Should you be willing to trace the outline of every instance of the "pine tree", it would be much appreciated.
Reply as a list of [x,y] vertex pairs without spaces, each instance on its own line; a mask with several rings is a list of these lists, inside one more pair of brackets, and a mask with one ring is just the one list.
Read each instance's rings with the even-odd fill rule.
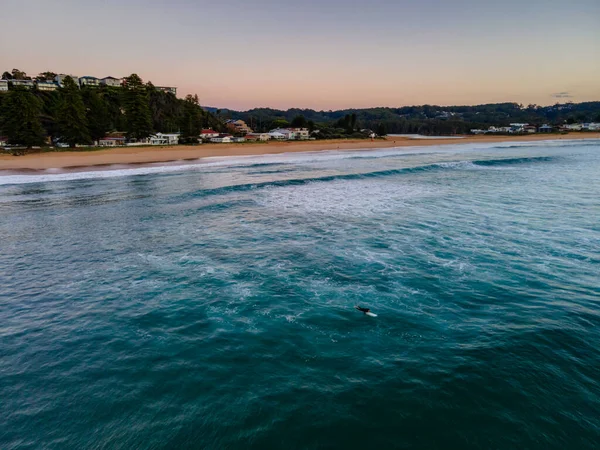
[[199,100],[197,95],[187,95],[184,101],[183,114],[180,126],[182,142],[197,143],[198,139],[202,129],[203,119],[202,111],[199,104]]
[[148,137],[152,132],[152,120],[150,111],[148,90],[138,75],[133,74],[124,80],[124,102],[126,129],[128,138],[141,139]]
[[98,93],[98,89],[94,88],[85,88],[81,91],[86,109],[86,117],[87,117],[89,133],[92,140],[96,141],[103,138],[110,129],[110,116],[107,104],[103,97]]
[[44,144],[44,139],[45,133],[40,121],[40,115],[42,106],[40,100],[31,92],[25,88],[17,87],[6,93],[2,103],[2,107],[1,114],[2,118],[1,125],[2,130],[7,137],[10,144],[17,145],[22,145],[28,148]]
[[80,90],[71,77],[67,76],[63,82],[63,87],[61,91],[62,98],[56,114],[59,134],[61,141],[67,143],[72,148],[79,144],[88,144],[91,142],[85,108]]

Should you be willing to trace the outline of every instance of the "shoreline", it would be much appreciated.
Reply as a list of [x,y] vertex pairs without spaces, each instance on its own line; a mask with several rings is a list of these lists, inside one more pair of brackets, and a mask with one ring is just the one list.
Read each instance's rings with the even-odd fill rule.
[[68,151],[35,153],[22,156],[0,155],[0,175],[27,174],[33,174],[52,169],[58,169],[78,171],[82,169],[97,170],[110,167],[116,169],[123,165],[128,167],[160,164],[187,163],[209,157],[254,156],[301,152],[374,150],[388,148],[418,147],[487,143],[569,140],[600,139],[600,132],[574,132],[564,135],[553,135],[539,134],[523,136],[471,136],[418,139],[396,136],[389,136],[382,140],[333,140],[259,143],[255,144],[204,144],[196,146],[150,147],[121,147],[90,151]]

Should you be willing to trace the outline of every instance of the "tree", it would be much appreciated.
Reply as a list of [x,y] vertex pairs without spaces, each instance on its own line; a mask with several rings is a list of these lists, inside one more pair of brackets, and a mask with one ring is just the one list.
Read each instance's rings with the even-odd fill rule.
[[383,123],[379,123],[377,127],[377,134],[380,136],[384,136],[387,134],[385,125]]
[[39,74],[35,79],[38,81],[52,81],[56,78],[57,74],[53,72],[47,71]]
[[199,100],[197,95],[187,95],[183,103],[183,113],[180,126],[182,142],[197,143],[202,129],[203,119],[202,111],[199,104]]
[[2,104],[1,117],[2,115],[1,128],[8,138],[9,143],[15,145],[22,145],[28,148],[44,144],[44,138],[45,134],[40,121],[40,115],[42,106],[40,100],[31,92],[24,88],[16,87],[6,94]]
[[13,69],[12,72],[12,79],[19,80],[30,80],[31,78],[32,77],[28,77],[26,73],[17,69]]
[[13,78],[12,74],[10,72],[6,71],[2,74],[2,79],[5,80],[12,80]]
[[357,121],[357,117],[356,113],[352,113],[351,116],[351,128],[353,132],[355,130]]
[[149,136],[152,132],[152,121],[150,111],[148,89],[137,74],[133,74],[124,79],[124,87],[123,104],[125,111],[125,123],[128,138],[139,139],[143,139]]
[[91,142],[85,108],[80,90],[71,77],[68,76],[63,79],[63,86],[61,89],[61,101],[56,114],[59,134],[61,141],[68,143],[72,149],[78,144],[88,144]]
[[86,115],[88,126],[89,134],[92,140],[95,141],[102,139],[111,128],[111,122],[107,102],[101,95],[96,88],[84,88],[82,91],[82,95],[86,111]]
[[309,130],[311,133],[316,129],[316,125],[315,125],[314,121],[310,120],[307,122],[307,126]]
[[308,124],[308,123],[304,115],[299,115],[295,117],[294,118],[291,123],[291,127],[298,128],[307,128]]

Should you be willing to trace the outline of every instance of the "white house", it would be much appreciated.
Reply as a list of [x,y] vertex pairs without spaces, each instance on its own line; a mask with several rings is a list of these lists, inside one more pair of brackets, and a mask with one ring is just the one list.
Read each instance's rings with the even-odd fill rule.
[[214,137],[218,137],[219,135],[219,133],[211,129],[203,129],[200,134],[200,138],[203,139],[210,139]]
[[41,91],[53,91],[57,89],[58,88],[58,84],[54,82],[48,81],[38,81],[36,82],[37,88]]
[[289,129],[294,133],[296,139],[300,139],[302,140],[309,139],[310,134],[308,128],[293,128]]
[[231,135],[225,134],[221,134],[216,137],[212,137],[210,140],[210,142],[217,143],[231,143],[233,138]]
[[480,129],[471,129],[470,132],[475,135],[486,134],[488,131]]
[[0,80],[0,91],[8,91],[8,80]]
[[125,138],[123,137],[106,137],[104,138],[99,140],[98,143],[99,146],[106,146],[108,147],[121,146],[125,145]]
[[158,87],[157,85],[156,89],[163,92],[170,93],[171,93],[176,96],[177,90],[177,88],[175,87]]
[[589,131],[596,131],[600,130],[600,123],[585,123],[583,124],[582,125],[582,130]]
[[86,86],[98,86],[101,84],[99,79],[95,77],[89,76],[84,76],[79,78],[79,83],[81,87]]
[[245,137],[233,137],[232,140],[232,142],[239,143],[247,141]]
[[276,131],[272,131],[268,133],[271,139],[276,140],[283,140],[287,139],[286,135],[282,133]]
[[295,134],[291,129],[283,128],[279,128],[272,130],[268,133],[275,139],[279,139],[280,138],[274,136],[274,134],[280,134],[284,135],[284,139],[291,140],[295,139]]
[[72,78],[75,83],[75,84],[79,85],[79,79],[78,77],[73,75],[60,74],[55,77],[55,79],[56,83],[61,87],[63,87],[63,82],[66,77],[69,76]]
[[150,136],[150,145],[177,145],[179,142],[179,134],[171,134],[157,133],[157,134]]
[[102,84],[111,87],[121,87],[121,79],[115,78],[111,76],[103,78],[100,80],[100,84]]
[[18,80],[12,79],[14,80],[11,80],[12,85],[16,87],[19,86],[27,88],[31,88],[35,85],[34,84],[33,80]]

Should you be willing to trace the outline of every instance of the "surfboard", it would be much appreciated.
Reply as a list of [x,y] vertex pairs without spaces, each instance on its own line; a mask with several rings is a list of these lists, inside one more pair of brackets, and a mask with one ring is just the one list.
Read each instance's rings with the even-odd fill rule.
[[371,312],[366,312],[368,313],[364,313],[368,316],[373,317],[377,317],[377,314],[375,314]]

